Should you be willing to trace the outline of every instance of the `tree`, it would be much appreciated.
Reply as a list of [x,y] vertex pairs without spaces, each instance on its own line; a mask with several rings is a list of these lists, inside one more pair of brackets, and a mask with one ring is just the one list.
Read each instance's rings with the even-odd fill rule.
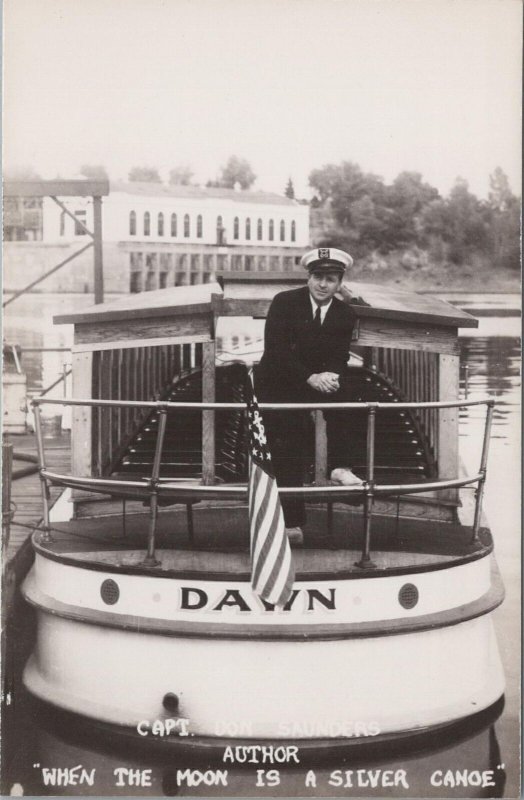
[[131,182],[147,182],[162,183],[159,173],[156,167],[140,166],[135,166],[129,171],[128,180]]
[[365,174],[358,165],[344,160],[340,165],[328,164],[310,173],[309,182],[315,191],[317,199],[327,216],[332,217],[334,227],[330,231],[329,237],[338,241],[345,240],[357,255],[362,256],[376,247],[388,250],[390,246],[387,237],[390,215],[386,202],[386,188],[381,178],[371,173]]
[[190,167],[186,165],[180,165],[170,170],[169,175],[169,185],[182,185],[184,186],[191,185],[194,173]]
[[291,177],[290,177],[287,184],[285,191],[285,196],[289,198],[290,199],[295,199],[295,193],[293,183]]
[[507,176],[499,166],[490,177],[490,191],[488,197],[488,202],[490,214],[490,234],[492,254],[496,265],[518,270],[520,266],[520,204],[518,198],[512,193]]
[[107,171],[103,165],[89,165],[87,164],[82,166],[80,170],[80,174],[89,179],[96,180],[108,180],[109,178]]
[[394,246],[399,247],[423,243],[424,233],[422,218],[424,210],[435,200],[439,197],[438,190],[422,180],[422,175],[417,172],[404,171],[400,173],[387,190],[387,205],[390,210],[389,231],[389,239]]
[[237,182],[243,190],[249,189],[256,180],[256,176],[247,160],[238,157],[233,154],[228,160],[225,166],[221,167],[221,175],[215,185],[225,188],[234,188]]

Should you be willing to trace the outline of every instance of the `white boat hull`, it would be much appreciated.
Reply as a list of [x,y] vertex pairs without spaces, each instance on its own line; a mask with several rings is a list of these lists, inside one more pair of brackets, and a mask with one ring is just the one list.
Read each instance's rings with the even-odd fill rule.
[[[481,603],[490,596],[489,557],[446,570],[428,571],[417,574],[333,581],[341,607],[329,608],[327,582],[296,584],[305,592],[319,586],[325,602],[298,604],[288,612],[269,612],[258,605],[245,582],[193,581],[118,574],[69,566],[37,556],[36,566],[24,586],[27,599],[39,609],[38,641],[24,674],[25,685],[34,695],[61,708],[106,722],[137,728],[140,735],[151,736],[154,723],[175,717],[187,720],[182,728],[174,726],[172,732],[198,736],[273,739],[361,738],[421,730],[463,718],[489,707],[503,695],[504,681],[490,611],[500,600]],[[237,591],[253,606],[249,611],[215,601],[202,609],[179,608],[173,602],[185,584],[218,598],[223,591]],[[416,585],[420,601],[411,609],[393,601],[407,581]],[[99,597],[102,582],[116,579],[122,600],[106,605]],[[179,709],[172,715],[162,705],[166,694],[179,697]],[[441,589],[454,583],[455,596]],[[439,595],[441,611],[434,609]],[[172,614],[167,616],[166,598]]]

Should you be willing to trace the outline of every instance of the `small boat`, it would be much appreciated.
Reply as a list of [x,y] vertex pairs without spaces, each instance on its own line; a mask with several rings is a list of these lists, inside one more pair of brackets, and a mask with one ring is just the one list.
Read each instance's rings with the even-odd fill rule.
[[[265,603],[251,590],[247,501],[246,363],[256,361],[252,346],[244,359],[240,347],[229,361],[217,350],[222,320],[258,320],[260,330],[274,294],[303,282],[298,274],[225,273],[217,284],[172,288],[136,295],[54,319],[74,326],[73,399],[58,402],[73,406],[71,474],[56,473],[47,468],[39,414],[47,399],[34,400],[44,511],[44,525],[34,536],[35,563],[23,586],[24,597],[38,611],[37,641],[24,673],[25,687],[41,701],[140,738],[210,748],[232,741],[297,742],[304,748],[389,740],[434,733],[493,707],[503,695],[504,682],[491,614],[504,598],[490,534],[481,514],[494,400],[459,400],[458,328],[478,325],[472,316],[432,297],[360,283],[350,287],[370,305],[353,307],[357,318],[349,372],[352,397],[338,411],[355,432],[351,463],[364,484],[350,487],[330,484],[330,456],[321,404],[311,405],[310,469],[304,486],[279,491],[304,495],[309,508],[304,547],[293,551],[297,581],[284,609]],[[477,470],[464,472],[458,458],[458,408],[475,405],[486,406],[485,431]],[[50,523],[49,486],[64,486],[72,492],[72,518]]]

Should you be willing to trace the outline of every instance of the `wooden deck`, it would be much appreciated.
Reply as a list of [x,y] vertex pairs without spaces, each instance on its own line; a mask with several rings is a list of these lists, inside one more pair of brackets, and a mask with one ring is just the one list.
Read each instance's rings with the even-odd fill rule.
[[[209,576],[250,580],[248,516],[245,505],[210,504],[195,505],[194,514],[194,542],[189,542],[184,509],[162,510],[159,514],[157,529],[157,557],[160,563],[156,568],[143,567],[149,520],[148,513],[126,515],[125,523],[121,515],[58,522],[53,525],[53,542],[38,545],[40,550],[51,558],[68,564],[110,571],[179,577]],[[377,515],[373,520],[371,555],[376,567],[371,574],[440,568],[479,557],[491,549],[492,543],[488,529],[480,531],[481,548],[471,546],[471,530],[469,526],[424,519],[400,519],[398,525],[394,518]],[[327,535],[325,508],[309,508],[304,546],[293,550],[297,574],[310,578],[338,574],[362,575],[364,571],[355,564],[361,557],[362,517],[361,511],[339,506],[335,512],[332,537]]]

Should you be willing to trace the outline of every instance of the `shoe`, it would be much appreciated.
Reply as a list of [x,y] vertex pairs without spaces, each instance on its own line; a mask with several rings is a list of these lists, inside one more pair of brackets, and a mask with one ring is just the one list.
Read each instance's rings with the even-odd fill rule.
[[291,546],[299,546],[303,545],[304,541],[303,530],[299,527],[291,527],[289,528],[285,528],[285,532],[288,538],[288,540]]
[[331,482],[346,486],[358,486],[363,485],[364,482],[359,478],[348,468],[337,468],[332,471],[331,476]]

